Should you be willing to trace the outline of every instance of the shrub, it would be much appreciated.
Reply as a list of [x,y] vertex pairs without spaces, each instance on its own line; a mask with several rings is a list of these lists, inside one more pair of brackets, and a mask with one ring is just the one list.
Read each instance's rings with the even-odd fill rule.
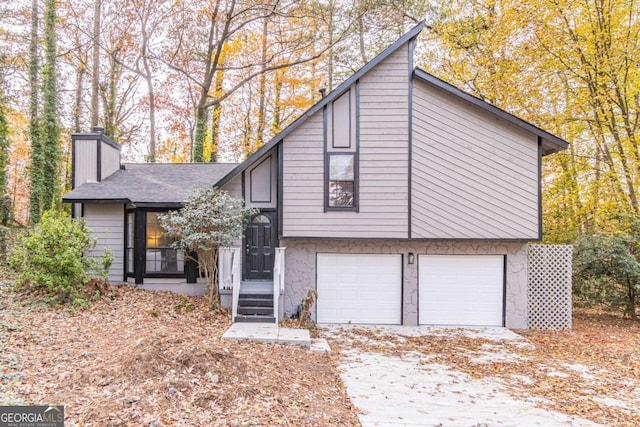
[[1,225],[0,226],[0,264],[4,264],[8,253],[9,249],[10,229]]
[[96,241],[90,237],[90,232],[82,219],[72,219],[68,216],[54,211],[46,211],[43,216],[41,222],[19,237],[10,255],[10,264],[15,271],[18,284],[30,290],[46,295],[49,303],[69,302],[76,305],[86,305],[87,301],[83,298],[82,291],[91,276],[98,275],[105,278],[113,259],[112,252],[104,250],[99,260],[85,255],[89,251],[95,247]]
[[637,253],[637,243],[635,239],[612,236],[599,236],[583,235],[578,238],[574,246],[573,275],[573,293],[577,304],[586,305],[600,304],[622,310],[633,319],[636,319],[636,307],[640,302],[640,263]]
[[182,209],[169,212],[158,217],[162,226],[170,237],[177,239],[173,246],[177,249],[188,253],[193,252],[197,253],[198,264],[206,279],[208,288],[208,297],[212,309],[216,311],[220,309],[220,299],[217,272],[218,248],[230,246],[236,241],[242,238],[245,228],[251,217],[257,213],[256,209],[245,207],[243,199],[232,196],[224,190],[214,188],[197,188],[192,191]]

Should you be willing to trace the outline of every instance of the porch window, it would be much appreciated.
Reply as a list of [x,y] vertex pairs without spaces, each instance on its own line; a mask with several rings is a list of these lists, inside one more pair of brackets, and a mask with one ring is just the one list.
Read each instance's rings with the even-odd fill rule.
[[184,274],[184,263],[183,254],[172,247],[173,240],[168,237],[163,229],[160,225],[158,217],[162,212],[146,212],[146,235],[145,272],[148,274]]
[[135,212],[127,212],[126,245],[126,255],[127,275],[132,275],[134,272],[134,244],[135,216]]
[[[184,254],[172,247],[173,240],[168,237],[160,225],[157,217],[169,209],[157,210],[152,210],[141,208],[128,210],[126,215],[125,242],[124,248],[125,252],[126,277],[134,277],[137,283],[143,283],[143,277],[149,277],[160,278],[165,277],[172,278],[185,276],[192,263],[186,263]],[[196,279],[187,277],[189,283],[195,282]],[[185,264],[189,264],[189,268],[185,269]]]
[[333,208],[355,208],[355,190],[356,186],[355,177],[355,153],[328,153],[328,182],[327,195],[328,207]]

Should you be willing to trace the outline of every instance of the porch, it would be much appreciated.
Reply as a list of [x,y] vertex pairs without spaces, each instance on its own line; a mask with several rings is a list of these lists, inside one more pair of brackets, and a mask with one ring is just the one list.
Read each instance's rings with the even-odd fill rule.
[[285,247],[275,248],[272,280],[242,280],[241,266],[242,256],[240,247],[232,247],[230,248],[221,248],[219,252],[218,265],[218,280],[223,306],[230,307],[232,311],[232,322],[266,323],[277,323],[283,315],[281,300],[284,293]]

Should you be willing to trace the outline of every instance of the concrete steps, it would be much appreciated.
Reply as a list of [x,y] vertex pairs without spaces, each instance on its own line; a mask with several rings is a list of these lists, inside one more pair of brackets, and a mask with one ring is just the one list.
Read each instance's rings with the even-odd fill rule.
[[271,281],[242,281],[240,287],[240,291],[237,312],[234,322],[245,323],[276,323],[276,319],[274,314],[273,293],[273,285]]

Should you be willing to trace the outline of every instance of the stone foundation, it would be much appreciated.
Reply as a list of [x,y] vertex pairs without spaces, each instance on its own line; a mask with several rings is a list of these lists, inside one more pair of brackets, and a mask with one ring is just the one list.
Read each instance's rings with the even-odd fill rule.
[[[281,240],[280,246],[286,247],[285,274],[284,314],[288,316],[296,311],[297,306],[306,295],[309,289],[316,289],[316,253],[381,254],[402,254],[404,266],[403,289],[403,310],[402,317],[404,325],[417,325],[418,319],[418,255],[506,255],[506,327],[513,329],[527,329],[527,243],[515,242],[444,241],[440,242],[419,242],[379,240],[364,240],[358,241],[285,239]],[[407,264],[407,255],[411,251],[416,257],[414,264]]]

